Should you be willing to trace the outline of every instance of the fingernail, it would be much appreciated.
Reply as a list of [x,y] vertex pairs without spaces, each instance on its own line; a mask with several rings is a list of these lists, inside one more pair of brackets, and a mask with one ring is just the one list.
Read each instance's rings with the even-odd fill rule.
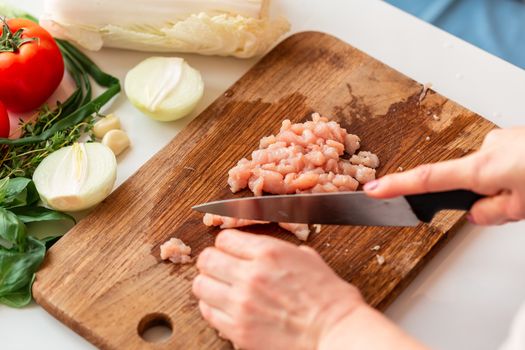
[[473,216],[471,215],[473,214],[468,214],[466,218],[468,222],[470,222],[472,224],[476,224],[476,223]]
[[365,184],[363,188],[365,192],[366,191],[372,191],[378,188],[379,184],[379,182],[378,180],[374,180],[374,181],[369,182]]

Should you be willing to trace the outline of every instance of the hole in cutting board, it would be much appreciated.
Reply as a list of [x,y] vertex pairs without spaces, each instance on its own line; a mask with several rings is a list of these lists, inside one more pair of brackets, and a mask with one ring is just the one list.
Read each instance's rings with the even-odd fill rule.
[[167,315],[160,313],[153,313],[145,316],[141,319],[138,325],[138,333],[142,339],[147,342],[154,343],[163,342],[170,338],[173,330],[172,325],[171,319]]

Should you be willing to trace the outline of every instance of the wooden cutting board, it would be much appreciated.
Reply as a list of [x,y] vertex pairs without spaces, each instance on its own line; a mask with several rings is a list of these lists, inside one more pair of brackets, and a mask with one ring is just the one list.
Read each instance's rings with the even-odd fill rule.
[[[307,32],[294,35],[280,44],[199,116],[170,143],[74,228],[51,249],[33,287],[34,297],[46,310],[97,346],[104,349],[213,349],[230,347],[200,317],[191,289],[191,281],[197,272],[194,265],[177,266],[160,260],[158,246],[174,235],[193,247],[194,257],[213,242],[218,230],[204,227],[201,215],[190,209],[193,205],[211,200],[235,197],[226,184],[227,172],[240,158],[248,156],[263,136],[278,132],[282,119],[288,118],[295,122],[304,121],[315,111],[332,118],[362,138],[362,149],[377,152],[382,162],[378,175],[394,172],[400,167],[407,170],[423,163],[459,157],[479,147],[485,134],[495,126],[488,121],[430,90],[420,103],[423,86],[334,37],[321,33]],[[308,241],[340,276],[359,287],[367,301],[375,307],[383,308],[395,297],[462,222],[462,212],[443,212],[429,225],[421,225],[417,228],[333,227],[325,226]],[[144,328],[161,321],[171,325],[174,333],[163,343],[148,343],[139,336]],[[299,244],[296,238],[274,226],[249,227],[249,231],[268,234]],[[383,266],[377,262],[376,253],[386,258]],[[370,249],[377,245],[381,246],[378,253]]]

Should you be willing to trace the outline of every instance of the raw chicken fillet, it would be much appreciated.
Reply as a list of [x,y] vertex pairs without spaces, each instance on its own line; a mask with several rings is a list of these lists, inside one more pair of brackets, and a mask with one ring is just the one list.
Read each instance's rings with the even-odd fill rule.
[[176,264],[185,264],[191,262],[191,258],[190,256],[191,252],[191,248],[187,245],[181,240],[177,238],[172,238],[160,246],[160,253],[161,259],[165,260],[169,260]]
[[[265,137],[260,141],[259,149],[252,152],[251,159],[243,158],[228,173],[228,183],[233,193],[237,192],[248,187],[257,197],[264,193],[273,194],[315,193],[355,191],[359,186],[375,179],[376,169],[379,165],[379,159],[374,153],[362,151],[355,153],[360,147],[360,137],[350,134],[336,122],[314,113],[310,122],[292,124],[290,120],[283,120],[279,134]],[[248,220],[222,217],[207,214],[204,219],[204,223],[209,226],[220,226],[224,228],[240,227],[263,222],[254,222]],[[286,223],[281,226],[297,235],[300,239],[308,237],[309,230],[307,224],[292,224]],[[345,153],[350,156],[349,160],[341,158]]]

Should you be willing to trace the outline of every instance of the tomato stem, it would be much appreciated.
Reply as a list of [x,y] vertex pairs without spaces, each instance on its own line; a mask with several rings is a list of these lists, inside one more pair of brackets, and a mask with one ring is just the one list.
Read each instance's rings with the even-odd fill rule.
[[38,41],[38,38],[22,38],[23,33],[25,28],[18,29],[15,33],[12,33],[10,28],[5,18],[0,16],[0,20],[2,23],[2,34],[0,37],[0,52],[18,52],[19,48],[23,45],[29,42],[34,41]]

